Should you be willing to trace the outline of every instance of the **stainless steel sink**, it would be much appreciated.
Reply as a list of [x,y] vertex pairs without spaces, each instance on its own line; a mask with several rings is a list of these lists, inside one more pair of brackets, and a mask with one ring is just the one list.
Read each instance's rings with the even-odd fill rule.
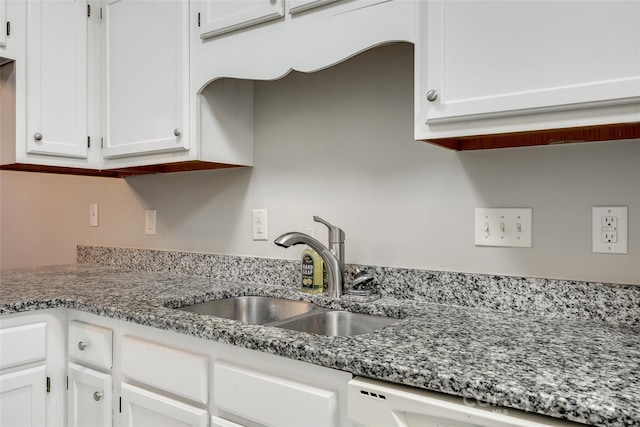
[[310,312],[320,308],[311,303],[303,301],[297,301],[277,298],[257,296],[241,296],[212,301],[178,308],[178,309],[206,315],[241,321],[246,323],[262,325],[279,321]]
[[369,333],[380,329],[384,327],[400,321],[400,319],[341,311],[325,311],[314,313],[283,322],[276,325],[281,328],[322,335],[333,336],[349,336]]

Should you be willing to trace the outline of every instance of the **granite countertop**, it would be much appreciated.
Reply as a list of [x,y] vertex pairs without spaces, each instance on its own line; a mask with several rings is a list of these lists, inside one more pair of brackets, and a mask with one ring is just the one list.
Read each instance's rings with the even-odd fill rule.
[[[382,380],[485,401],[505,406],[598,426],[640,426],[640,325],[616,324],[590,320],[573,320],[442,305],[416,301],[385,298],[369,303],[357,302],[349,299],[333,300],[321,295],[304,294],[292,288],[225,281],[208,278],[179,276],[166,273],[152,273],[86,265],[77,265],[10,270],[2,270],[0,277],[0,315],[59,307],[78,310],[258,350]],[[404,318],[399,322],[374,333],[348,337],[326,337],[265,326],[253,325],[167,308],[237,295],[260,295],[312,301],[321,306]]]

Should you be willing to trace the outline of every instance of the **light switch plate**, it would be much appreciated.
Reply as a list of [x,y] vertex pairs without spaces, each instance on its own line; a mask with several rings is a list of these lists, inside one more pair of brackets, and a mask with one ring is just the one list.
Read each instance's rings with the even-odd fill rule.
[[628,206],[594,206],[592,209],[592,253],[628,254]]
[[89,226],[92,227],[98,227],[98,204],[96,203],[91,203],[89,206]]
[[145,234],[148,235],[156,235],[156,210],[145,210]]
[[532,208],[475,208],[475,246],[483,246],[514,247],[532,247]]

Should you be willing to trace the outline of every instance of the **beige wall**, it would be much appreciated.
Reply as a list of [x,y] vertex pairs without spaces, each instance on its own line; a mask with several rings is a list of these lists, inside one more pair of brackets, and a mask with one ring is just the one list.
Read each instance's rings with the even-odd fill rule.
[[[255,84],[255,168],[134,177],[126,180],[1,172],[1,267],[75,262],[75,244],[154,248],[296,259],[301,248],[281,249],[271,242],[279,233],[316,227],[316,236],[324,241],[326,233],[310,219],[314,213],[341,226],[347,234],[347,262],[430,269],[640,284],[640,140],[458,153],[413,140],[413,66],[411,45],[393,45],[368,52],[340,65],[315,74],[294,73],[279,81]],[[533,248],[475,248],[473,233],[474,207],[533,207]],[[629,206],[629,255],[603,255],[591,253],[591,206],[608,204]],[[268,208],[270,242],[251,241],[251,208]],[[157,209],[158,236],[144,236],[143,209]],[[88,206],[92,201],[100,204],[100,227],[88,227]]]

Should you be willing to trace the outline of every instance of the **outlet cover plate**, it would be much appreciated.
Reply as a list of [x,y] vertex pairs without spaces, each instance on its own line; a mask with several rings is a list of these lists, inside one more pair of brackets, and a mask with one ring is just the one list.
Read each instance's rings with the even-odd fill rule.
[[252,227],[253,233],[252,233],[254,241],[264,241],[268,240],[267,215],[267,209],[252,209]]
[[592,252],[597,253],[620,254],[628,254],[628,206],[594,206],[592,209]]
[[512,247],[532,247],[532,208],[475,208],[475,246],[481,246]]

